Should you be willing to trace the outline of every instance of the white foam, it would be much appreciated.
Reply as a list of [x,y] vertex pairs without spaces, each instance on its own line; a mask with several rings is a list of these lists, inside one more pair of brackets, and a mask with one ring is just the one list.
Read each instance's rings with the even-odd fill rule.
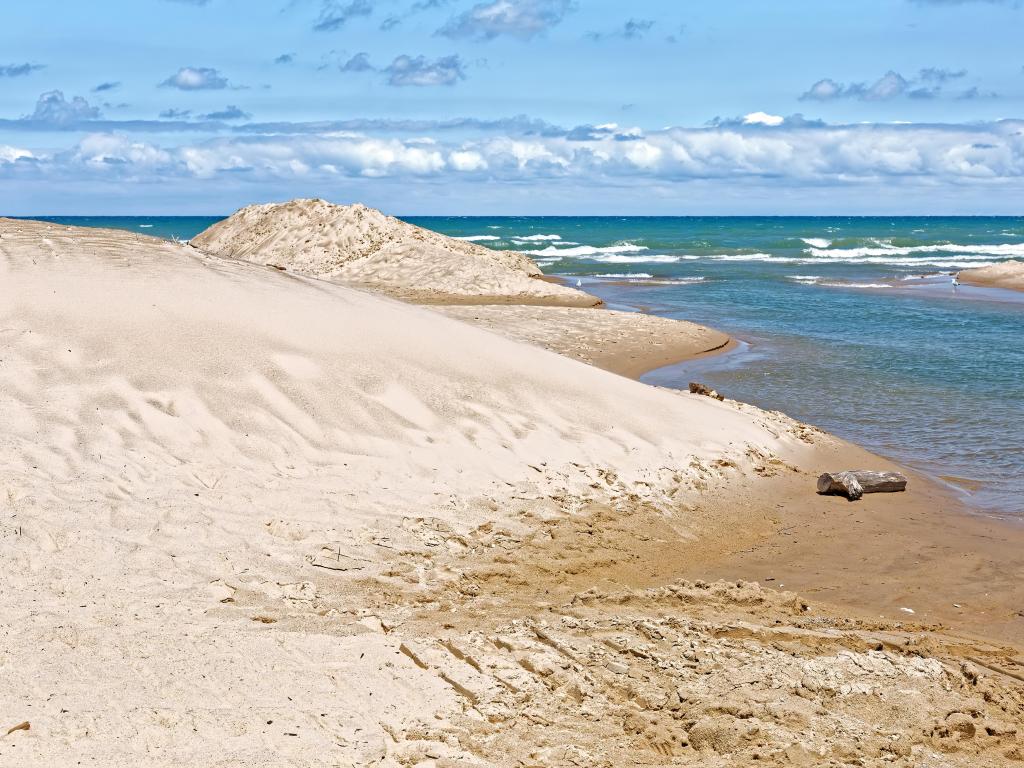
[[791,280],[803,283],[814,283],[821,279],[821,276],[813,275],[788,275],[787,278]]
[[155,225],[151,224],[141,224],[140,223],[139,228],[151,228]]
[[490,235],[474,235],[470,236],[455,237],[454,239],[473,242],[484,241],[497,241],[501,240],[501,237]]
[[561,236],[556,234],[535,234],[537,235],[519,236],[512,236],[512,241],[525,243],[532,242],[555,241],[562,240]]
[[823,282],[818,284],[822,286],[843,288],[866,289],[877,289],[889,288],[894,287],[890,284],[872,283],[847,283]]
[[618,264],[635,263],[639,264],[656,263],[674,263],[679,261],[679,257],[667,255],[636,255],[632,256],[624,254],[607,254],[592,256],[590,260],[603,263]]
[[625,278],[648,279],[653,277],[653,275],[649,273],[602,273],[593,275],[593,277],[600,278]]
[[649,250],[645,247],[627,243],[625,244],[603,247],[581,246],[566,248],[557,248],[551,245],[542,250],[531,250],[525,251],[526,254],[534,256],[568,258],[595,256],[603,254],[610,254],[636,252]]
[[899,247],[879,241],[879,247],[863,247],[844,249],[822,249],[813,247],[807,250],[813,257],[843,260],[853,258],[938,253],[952,253],[969,255],[978,258],[996,256],[1007,257],[1024,256],[1024,244],[993,244],[985,245],[937,244],[917,246]]
[[829,247],[832,241],[824,238],[800,238],[803,242],[815,248],[823,249]]

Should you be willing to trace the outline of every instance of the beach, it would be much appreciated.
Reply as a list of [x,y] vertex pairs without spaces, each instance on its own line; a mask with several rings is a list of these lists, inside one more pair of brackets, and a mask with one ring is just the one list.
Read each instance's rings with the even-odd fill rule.
[[[730,335],[693,323],[594,307],[594,296],[532,277],[532,264],[435,241],[410,252],[406,232],[327,272],[287,259],[296,250],[233,252],[237,238],[211,249],[112,230],[0,219],[0,315],[5,504],[0,545],[5,561],[2,713],[31,727],[7,735],[0,759],[16,765],[50,765],[85,759],[108,765],[264,764],[439,766],[480,765],[1004,765],[1022,759],[1024,589],[1014,577],[1024,563],[1024,527],[969,513],[954,493],[911,469],[906,493],[870,495],[855,503],[813,492],[821,471],[900,466],[778,412],[636,382],[649,369],[729,349]],[[469,262],[455,272],[432,249],[453,248]],[[429,297],[403,288],[409,279],[434,281]],[[488,303],[466,302],[483,275]],[[374,265],[388,274],[386,288],[375,288]]]
[[1009,261],[1004,263],[962,271],[957,275],[960,281],[967,284],[1021,291],[1024,290],[1024,262],[1018,261]]

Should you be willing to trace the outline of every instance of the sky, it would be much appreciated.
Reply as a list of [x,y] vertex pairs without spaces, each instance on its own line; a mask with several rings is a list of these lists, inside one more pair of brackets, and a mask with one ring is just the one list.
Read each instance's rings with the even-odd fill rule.
[[540,0],[37,0],[6,4],[0,35],[0,213],[11,215],[225,214],[247,204],[312,196],[343,203],[360,201],[398,215],[639,215],[1024,214],[1024,0]]

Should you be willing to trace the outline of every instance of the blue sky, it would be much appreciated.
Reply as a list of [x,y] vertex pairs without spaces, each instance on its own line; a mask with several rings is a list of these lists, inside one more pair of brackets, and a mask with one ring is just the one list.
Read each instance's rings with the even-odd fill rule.
[[315,195],[340,202],[360,200],[398,214],[1020,213],[1024,182],[1024,54],[1019,44],[1024,11],[1016,0],[696,1],[522,0],[106,0],[100,3],[35,0],[6,7],[0,47],[0,212],[11,214],[224,213],[251,202]]

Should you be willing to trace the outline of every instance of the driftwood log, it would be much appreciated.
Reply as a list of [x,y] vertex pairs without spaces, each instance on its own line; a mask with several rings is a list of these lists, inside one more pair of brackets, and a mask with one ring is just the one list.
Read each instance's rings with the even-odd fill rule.
[[818,478],[817,489],[819,494],[834,494],[845,495],[851,500],[856,500],[866,493],[891,492],[900,492],[905,490],[907,483],[907,478],[899,472],[879,472],[864,470],[852,470],[835,473],[824,473]]
[[711,397],[720,401],[724,400],[724,395],[722,395],[715,390],[701,383],[695,382],[689,382],[689,393]]

